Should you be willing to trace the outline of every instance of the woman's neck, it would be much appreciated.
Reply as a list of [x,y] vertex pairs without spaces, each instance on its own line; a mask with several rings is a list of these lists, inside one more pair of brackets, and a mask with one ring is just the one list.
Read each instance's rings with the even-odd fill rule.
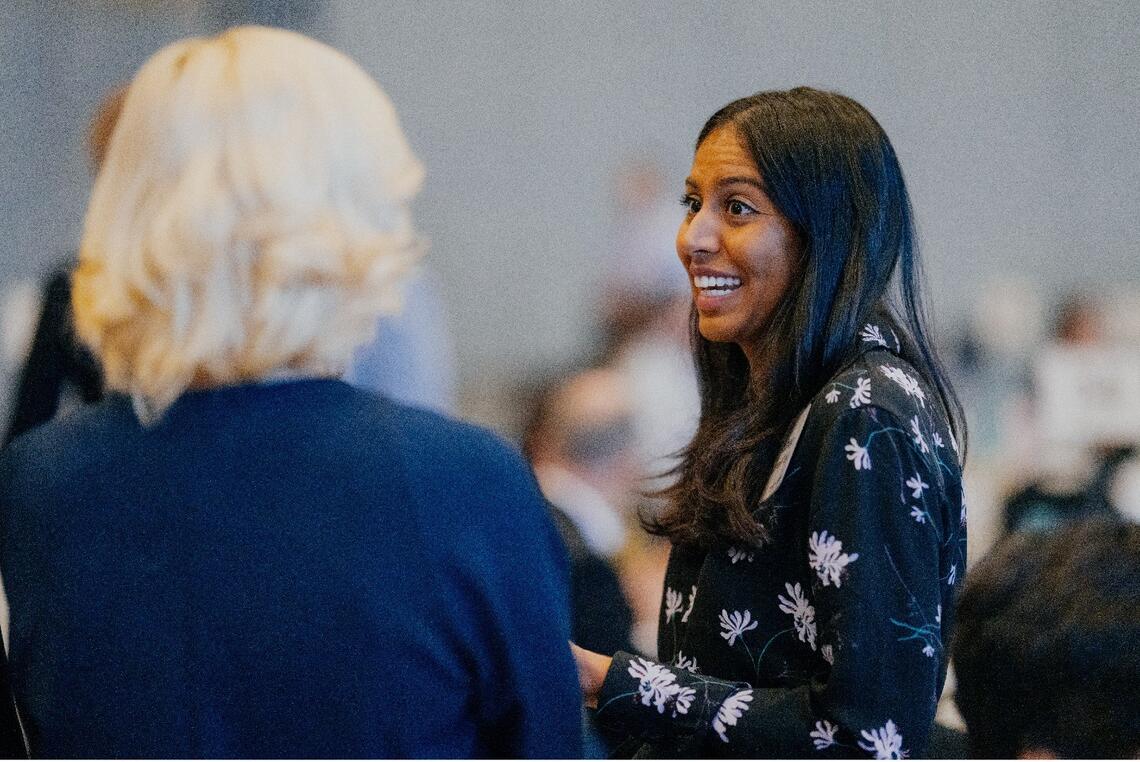
[[771,355],[760,347],[750,347],[740,343],[740,347],[749,365],[749,384],[754,389],[763,389],[770,381],[772,368]]

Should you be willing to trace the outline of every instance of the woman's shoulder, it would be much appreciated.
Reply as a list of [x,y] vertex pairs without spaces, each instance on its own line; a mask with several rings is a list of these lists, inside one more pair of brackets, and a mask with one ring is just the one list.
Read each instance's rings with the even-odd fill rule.
[[828,438],[841,438],[846,442],[853,430],[865,428],[899,432],[921,449],[951,450],[954,454],[948,461],[960,461],[961,454],[951,422],[937,388],[931,379],[898,353],[895,346],[879,346],[866,347],[857,357],[828,380],[811,401],[804,427],[804,436],[820,442]]
[[851,414],[847,411],[883,412],[905,421],[916,415],[944,420],[946,416],[940,397],[933,382],[903,357],[885,348],[875,348],[864,352],[830,378],[811,401],[812,418],[830,422]]

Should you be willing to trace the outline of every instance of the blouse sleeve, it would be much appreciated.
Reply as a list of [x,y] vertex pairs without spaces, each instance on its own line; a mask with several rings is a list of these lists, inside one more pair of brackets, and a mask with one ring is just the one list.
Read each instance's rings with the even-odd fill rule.
[[932,725],[945,656],[941,636],[941,586],[955,581],[940,578],[941,512],[939,508],[939,465],[922,436],[884,409],[867,406],[843,412],[825,432],[813,480],[807,540],[803,549],[811,575],[808,595],[789,601],[805,622],[815,621],[822,665],[810,682],[795,688],[757,688],[725,682],[622,654],[615,658],[599,699],[599,715],[648,740],[693,738],[715,756],[844,757],[896,758],[922,755]]

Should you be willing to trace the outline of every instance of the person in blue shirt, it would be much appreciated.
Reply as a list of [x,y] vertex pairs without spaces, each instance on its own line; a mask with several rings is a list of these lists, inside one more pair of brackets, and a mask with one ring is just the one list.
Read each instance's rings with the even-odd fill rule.
[[533,478],[517,452],[488,432],[351,387],[339,379],[354,349],[398,302],[400,281],[419,248],[407,207],[424,176],[384,93],[358,66],[336,51],[294,32],[251,27],[169,45],[150,58],[133,81],[90,202],[73,290],[76,327],[104,366],[109,397],[20,437],[0,457],[0,564],[11,611],[10,678],[33,757],[575,757],[581,753],[579,689],[569,649],[568,562]]

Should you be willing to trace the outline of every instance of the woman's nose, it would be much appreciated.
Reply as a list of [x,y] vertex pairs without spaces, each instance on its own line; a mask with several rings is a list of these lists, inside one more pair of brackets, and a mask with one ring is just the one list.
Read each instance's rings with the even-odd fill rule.
[[677,248],[679,256],[684,259],[715,253],[719,248],[719,232],[714,215],[702,209],[695,214],[685,220],[679,229],[677,239]]

